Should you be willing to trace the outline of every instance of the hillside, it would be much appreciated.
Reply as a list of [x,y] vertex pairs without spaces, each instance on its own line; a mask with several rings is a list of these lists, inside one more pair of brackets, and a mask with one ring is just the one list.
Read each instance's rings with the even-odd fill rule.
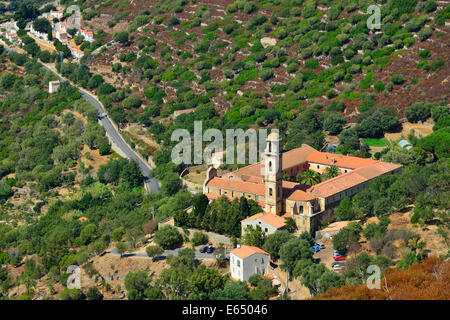
[[[107,1],[100,4],[92,2],[91,10],[86,10],[86,26],[106,32],[105,42],[111,40],[116,33],[129,30],[130,40],[125,44],[114,43],[100,54],[89,59],[89,65],[114,85],[131,87],[135,94],[141,97],[143,104],[158,105],[165,116],[179,108],[188,108],[192,98],[185,100],[180,91],[206,96],[220,114],[227,113],[226,118],[232,121],[238,120],[235,114],[250,101],[239,96],[250,91],[264,101],[263,105],[254,107],[249,116],[242,116],[240,122],[251,123],[264,113],[261,108],[273,107],[279,110],[283,119],[299,109],[317,104],[327,107],[334,101],[342,101],[346,106],[342,113],[351,121],[359,114],[363,93],[376,94],[375,103],[376,107],[391,106],[402,118],[406,107],[417,101],[427,102],[438,101],[447,94],[448,68],[437,67],[442,62],[448,61],[448,50],[444,50],[449,42],[448,26],[438,19],[446,5],[445,1],[438,2],[437,9],[416,1],[403,1],[409,5],[402,9],[402,3],[382,6],[382,32],[365,31],[364,12],[368,5],[363,1],[285,1],[279,4],[272,2],[218,1],[173,2],[159,1],[134,1],[130,3]],[[431,50],[429,65],[435,63],[437,70],[425,70],[416,66],[422,61],[418,54],[424,50]],[[126,72],[112,73],[112,65],[119,62],[126,68]],[[156,86],[161,90],[156,98],[144,89]],[[390,83],[393,74],[403,76],[403,83]],[[376,91],[374,86],[380,80],[387,89]],[[145,66],[145,57],[149,57],[149,64]],[[171,100],[179,102],[167,105]]]

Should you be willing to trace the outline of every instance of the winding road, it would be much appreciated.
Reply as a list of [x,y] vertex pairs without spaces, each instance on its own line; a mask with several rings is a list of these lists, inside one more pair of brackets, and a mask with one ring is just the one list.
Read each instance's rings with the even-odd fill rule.
[[[97,110],[99,115],[99,120],[101,124],[105,129],[112,142],[121,152],[124,155],[129,159],[136,161],[143,175],[146,193],[160,191],[160,185],[158,180],[154,178],[150,178],[149,176],[151,169],[149,165],[127,144],[108,116],[102,103],[93,95],[81,88],[72,84],[78,89],[84,99],[91,103]],[[44,68],[54,74],[63,81],[71,81],[65,79],[49,66],[41,62],[41,64]],[[4,45],[5,50],[8,52],[19,52]]]

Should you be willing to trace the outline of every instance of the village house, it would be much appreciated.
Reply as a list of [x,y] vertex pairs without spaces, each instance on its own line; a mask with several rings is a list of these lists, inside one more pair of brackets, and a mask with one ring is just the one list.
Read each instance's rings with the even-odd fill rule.
[[64,13],[63,10],[57,10],[53,11],[54,10],[50,11],[50,15],[48,15],[52,18],[60,19],[62,18]]
[[53,93],[57,92],[60,85],[60,81],[50,81],[49,84],[49,93]]
[[31,24],[30,27],[30,33],[36,37],[42,40],[48,41],[48,34],[46,33],[40,32],[34,29],[33,24]]
[[[285,152],[278,150],[278,136],[272,133],[268,138],[263,161],[245,167],[219,177],[214,167],[208,168],[203,186],[203,193],[211,200],[224,195],[231,199],[243,197],[254,200],[262,207],[265,212],[284,217],[291,217],[295,222],[299,232],[306,231],[317,228],[320,224],[320,219],[325,210],[337,206],[343,198],[352,196],[369,186],[370,180],[383,175],[396,173],[401,169],[401,165],[371,159],[367,159],[317,151],[310,146],[305,144],[301,147]],[[321,173],[331,166],[335,166],[339,169],[340,175],[315,185],[310,186],[283,180],[283,175],[287,174],[294,180],[297,174],[309,169]]]
[[78,32],[78,34],[83,36],[85,40],[89,42],[93,42],[94,40],[94,36],[93,31],[81,28],[80,29]]
[[68,40],[68,36],[66,32],[60,31],[56,31],[56,38],[62,42],[65,40]]
[[262,231],[264,232],[266,236],[275,232],[275,231],[284,229],[286,226],[285,218],[272,213],[261,212],[245,219],[241,221],[241,226],[242,234],[244,234],[247,227],[251,225],[254,229],[257,226],[261,227]]
[[83,50],[82,52],[79,48],[75,47],[70,47],[70,50],[73,57],[79,59],[83,57],[84,55]]
[[230,273],[232,278],[236,280],[246,281],[254,274],[259,274],[264,275],[268,273],[270,257],[269,253],[268,253],[258,247],[243,245],[240,247],[235,249],[230,252]]
[[17,43],[19,41],[19,37],[18,37],[17,33],[8,32],[5,36],[9,41],[13,43]]

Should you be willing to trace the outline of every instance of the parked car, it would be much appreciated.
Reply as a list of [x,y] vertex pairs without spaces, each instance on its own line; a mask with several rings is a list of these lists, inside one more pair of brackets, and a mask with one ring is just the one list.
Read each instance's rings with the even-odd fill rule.
[[202,246],[199,251],[201,252],[199,253],[205,253],[206,252],[208,247],[206,246]]
[[345,260],[345,256],[339,255],[335,256],[334,255],[334,260],[337,261],[341,261]]
[[333,268],[332,266],[333,270],[337,271],[338,270],[343,270],[344,268],[344,266],[339,264],[336,264],[338,265],[334,265]]
[[336,261],[331,263],[331,267],[334,267],[336,265],[343,265],[343,262],[338,262]]
[[311,248],[313,252],[319,252],[320,250],[319,246],[315,245],[311,246]]
[[206,252],[209,254],[213,253],[214,249],[214,247],[213,246],[209,246],[208,248],[207,246]]
[[325,245],[321,242],[318,242],[313,245],[317,246],[321,249],[325,249]]
[[344,255],[340,252],[336,250],[333,251],[333,256],[335,257],[336,256],[340,256],[338,255],[342,256]]
[[166,256],[156,256],[152,258],[153,263],[154,262],[166,259]]

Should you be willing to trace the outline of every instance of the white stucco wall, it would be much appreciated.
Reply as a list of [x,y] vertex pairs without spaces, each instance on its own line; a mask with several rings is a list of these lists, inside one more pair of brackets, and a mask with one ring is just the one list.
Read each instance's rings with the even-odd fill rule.
[[[252,274],[258,273],[262,275],[268,273],[268,268],[270,257],[271,256],[263,254],[257,253],[253,254],[244,259],[242,259],[231,253],[230,256],[230,269],[231,277],[237,280],[247,281]],[[238,260],[240,265],[238,268]]]
[[252,219],[254,220],[242,221],[241,220],[242,233],[244,233],[247,226],[252,225],[254,229],[257,225],[259,225],[266,235],[270,234],[276,231],[277,229],[273,226],[259,219]]

